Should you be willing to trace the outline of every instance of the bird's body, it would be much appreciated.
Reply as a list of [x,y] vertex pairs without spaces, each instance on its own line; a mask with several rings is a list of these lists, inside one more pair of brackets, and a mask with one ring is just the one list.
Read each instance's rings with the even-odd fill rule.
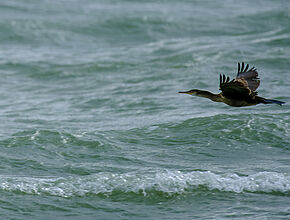
[[260,81],[258,77],[258,73],[254,67],[248,70],[249,64],[245,65],[242,61],[242,64],[238,63],[238,73],[236,78],[230,81],[230,77],[225,77],[225,75],[220,75],[220,89],[222,92],[218,94],[214,94],[208,91],[200,90],[195,89],[184,92],[178,92],[181,93],[188,94],[208,98],[216,102],[222,102],[228,105],[236,107],[250,106],[260,104],[260,103],[267,104],[273,103],[281,105],[285,103],[277,100],[272,100],[263,98],[257,95],[256,89],[259,87]]

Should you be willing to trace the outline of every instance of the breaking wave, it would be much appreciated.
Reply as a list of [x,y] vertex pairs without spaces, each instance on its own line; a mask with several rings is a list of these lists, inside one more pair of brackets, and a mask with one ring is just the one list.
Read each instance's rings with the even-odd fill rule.
[[212,191],[216,190],[220,191],[238,193],[248,192],[257,193],[278,193],[286,195],[290,195],[290,175],[286,174],[271,172],[260,172],[256,174],[245,176],[241,176],[237,174],[217,174],[210,171],[194,171],[190,172],[162,170],[164,171],[146,172],[133,172],[121,174],[116,174],[105,172],[84,176],[54,177],[33,177],[11,176],[0,176],[0,190],[5,191],[39,195],[43,194],[53,196],[67,197],[93,195],[102,195],[111,196],[114,192],[129,193],[134,193],[146,196],[151,196],[157,193],[164,193],[170,195],[177,194],[184,194],[200,190]]

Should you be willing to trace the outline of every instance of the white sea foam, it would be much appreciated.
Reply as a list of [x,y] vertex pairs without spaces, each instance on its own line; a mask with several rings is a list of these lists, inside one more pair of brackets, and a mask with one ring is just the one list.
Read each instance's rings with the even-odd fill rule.
[[105,173],[101,173],[85,176],[55,177],[30,177],[8,176],[0,176],[0,190],[9,191],[18,191],[31,194],[46,194],[54,196],[68,197],[75,196],[83,196],[87,194],[105,194],[109,195],[115,191],[141,193],[145,196],[152,191],[157,191],[170,194],[180,194],[196,190],[201,186],[205,187],[209,190],[215,190],[238,193],[249,192],[260,192],[269,193],[271,192],[290,193],[290,175],[281,173],[269,172],[262,172],[247,176],[240,176],[236,174],[218,174],[208,171],[203,172],[199,171],[188,172],[174,171],[166,171],[147,172],[134,172],[122,174]]

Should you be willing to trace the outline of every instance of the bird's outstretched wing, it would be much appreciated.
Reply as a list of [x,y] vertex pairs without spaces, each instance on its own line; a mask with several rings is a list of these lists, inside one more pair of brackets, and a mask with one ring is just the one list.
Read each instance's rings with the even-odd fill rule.
[[225,77],[225,75],[220,75],[220,89],[222,92],[223,96],[224,96],[227,98],[239,100],[243,100],[251,98],[257,94],[257,93],[252,91],[248,86],[248,85],[247,81],[243,78],[237,78],[231,81],[229,77]]
[[248,70],[249,66],[249,64],[248,64],[245,66],[244,62],[240,63],[242,64],[238,63],[238,73],[236,79],[245,79],[247,83],[248,88],[252,91],[254,91],[259,87],[260,83],[260,81],[258,77],[258,73],[255,68],[256,67],[252,67],[252,68]]

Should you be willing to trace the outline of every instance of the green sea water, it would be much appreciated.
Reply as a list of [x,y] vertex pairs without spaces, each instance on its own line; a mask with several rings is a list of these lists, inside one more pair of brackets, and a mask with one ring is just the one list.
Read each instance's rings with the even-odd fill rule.
[[[58,220],[67,219],[256,219],[290,219],[290,110],[289,106],[290,42],[290,1],[282,0],[233,1],[185,0],[176,1],[94,0],[1,0],[0,5],[0,214],[0,219]],[[237,63],[243,61],[257,67],[261,81],[259,96],[284,101],[285,105],[259,105],[250,107],[236,108],[197,97],[178,94],[179,90],[202,89],[218,93],[219,73],[235,78],[237,71]]]

